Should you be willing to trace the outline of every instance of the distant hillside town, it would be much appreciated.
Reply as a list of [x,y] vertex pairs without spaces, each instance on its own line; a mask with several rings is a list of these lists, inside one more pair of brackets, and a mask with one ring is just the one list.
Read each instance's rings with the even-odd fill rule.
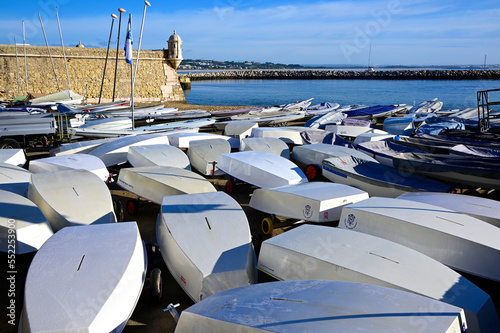
[[195,59],[197,60],[189,59],[184,59],[180,66],[179,66],[178,70],[212,70],[210,69],[219,70],[238,70],[261,69],[297,69],[308,68],[298,64],[285,64],[266,62],[265,63],[249,61],[242,62],[232,61],[223,61],[207,60]]

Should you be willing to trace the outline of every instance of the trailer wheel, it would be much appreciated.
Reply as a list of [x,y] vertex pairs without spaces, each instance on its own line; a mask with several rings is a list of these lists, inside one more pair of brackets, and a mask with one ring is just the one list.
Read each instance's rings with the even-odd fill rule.
[[150,295],[151,301],[154,305],[158,305],[161,303],[162,297],[162,274],[160,268],[156,268],[151,271],[150,278]]
[[127,212],[130,214],[128,215],[134,216],[138,214],[139,208],[139,201],[137,200],[128,200],[126,204]]
[[305,173],[308,180],[312,181],[318,178],[320,171],[318,167],[312,164],[309,165],[308,164],[305,170]]
[[261,230],[264,235],[268,236],[272,234],[273,228],[274,228],[272,219],[268,217],[267,217],[263,219],[261,223]]
[[235,193],[236,189],[236,184],[233,180],[229,180],[226,182],[225,189],[227,194],[231,195]]
[[0,141],[0,149],[16,149],[20,148],[20,145],[16,140],[8,138]]
[[113,208],[116,216],[117,222],[123,222],[124,220],[124,210],[122,202],[120,200],[117,200],[113,201]]

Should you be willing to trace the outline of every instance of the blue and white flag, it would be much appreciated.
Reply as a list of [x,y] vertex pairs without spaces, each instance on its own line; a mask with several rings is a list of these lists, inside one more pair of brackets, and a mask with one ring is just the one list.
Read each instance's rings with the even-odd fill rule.
[[131,17],[129,17],[127,32],[124,49],[125,51],[125,59],[127,63],[132,64],[132,47],[133,41],[132,37],[131,24]]

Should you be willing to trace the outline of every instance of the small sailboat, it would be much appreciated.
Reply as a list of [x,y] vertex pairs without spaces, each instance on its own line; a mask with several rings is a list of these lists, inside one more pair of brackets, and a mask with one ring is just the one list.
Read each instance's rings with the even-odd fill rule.
[[134,167],[142,167],[161,166],[183,168],[181,169],[191,170],[189,158],[181,149],[167,144],[152,144],[154,145],[136,146],[130,146],[127,155],[128,162]]
[[227,290],[256,283],[256,259],[247,218],[239,203],[224,192],[214,192],[212,193],[188,194],[165,198],[162,203],[157,222],[157,238],[162,256],[173,277],[194,302],[199,302],[214,294]]
[[62,229],[45,242],[33,259],[27,275],[24,296],[24,308],[21,316],[19,332],[74,332],[78,331],[95,332],[122,332],[139,299],[144,283],[146,271],[145,252],[137,223],[131,222],[110,224],[83,226]]
[[230,153],[231,149],[230,143],[224,139],[216,138],[214,139],[190,141],[187,155],[193,168],[203,175],[208,176],[218,176],[224,173],[218,169],[217,164],[220,155]]
[[31,160],[29,163],[29,170],[33,173],[54,172],[66,170],[75,170],[80,169],[87,170],[98,176],[101,180],[106,181],[109,177],[109,172],[101,159],[95,156],[87,154],[71,154],[69,155],[63,155]]
[[290,159],[290,150],[288,145],[282,140],[278,138],[272,137],[248,137],[241,140],[240,151],[261,151],[265,152],[272,153],[285,158]]
[[175,333],[191,332],[210,333],[243,331],[248,332],[351,332],[364,331],[385,333],[400,332],[413,332],[421,326],[423,330],[431,328],[433,332],[463,332],[467,325],[463,309],[419,295],[399,290],[366,284],[338,281],[312,280],[297,280],[262,283],[227,290],[216,294],[184,310],[181,315]]
[[20,167],[5,163],[0,163],[0,190],[3,190],[19,194],[26,197],[32,173],[27,170]]

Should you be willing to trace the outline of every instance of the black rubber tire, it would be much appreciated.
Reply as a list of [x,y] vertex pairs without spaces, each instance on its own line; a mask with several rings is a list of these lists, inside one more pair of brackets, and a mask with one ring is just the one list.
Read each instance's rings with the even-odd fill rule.
[[17,149],[21,148],[20,144],[16,140],[8,138],[0,141],[0,149]]
[[131,199],[133,200],[128,200],[126,204],[127,212],[128,214],[132,216],[136,216],[138,214],[139,210],[139,201],[137,200]]
[[124,210],[122,202],[120,200],[117,200],[113,201],[113,207],[116,217],[117,222],[123,222],[124,220]]
[[159,268],[155,268],[151,271],[150,278],[150,295],[151,303],[155,305],[159,305],[161,302],[163,294],[162,289],[162,273],[160,269]]

